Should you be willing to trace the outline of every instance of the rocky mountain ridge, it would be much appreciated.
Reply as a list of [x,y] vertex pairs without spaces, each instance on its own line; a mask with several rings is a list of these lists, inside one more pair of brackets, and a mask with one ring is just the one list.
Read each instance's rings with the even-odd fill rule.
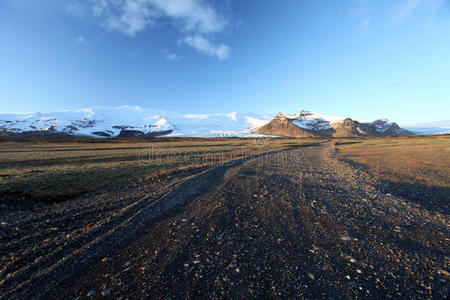
[[260,134],[273,135],[278,135],[290,137],[346,137],[369,136],[395,136],[412,135],[413,133],[400,127],[397,123],[384,119],[380,119],[369,122],[362,122],[348,118],[340,118],[318,114],[302,110],[299,114],[285,114],[279,113],[272,121],[257,129],[253,132]]

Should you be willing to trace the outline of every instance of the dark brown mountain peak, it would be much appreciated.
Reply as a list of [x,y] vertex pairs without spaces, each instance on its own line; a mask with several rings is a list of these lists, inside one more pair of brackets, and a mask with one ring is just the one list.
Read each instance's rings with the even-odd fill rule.
[[283,114],[279,113],[274,119],[265,125],[257,129],[254,133],[260,134],[281,136],[294,137],[313,137],[318,136],[310,131],[299,127],[295,125]]

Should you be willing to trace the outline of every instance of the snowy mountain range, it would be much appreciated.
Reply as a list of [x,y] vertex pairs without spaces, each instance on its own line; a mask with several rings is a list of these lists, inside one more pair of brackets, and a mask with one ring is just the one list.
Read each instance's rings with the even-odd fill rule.
[[126,106],[118,107],[96,107],[78,110],[47,113],[17,114],[0,115],[0,132],[3,135],[50,136],[48,135],[65,136],[96,137],[184,136],[197,137],[245,137],[261,135],[271,135],[305,137],[312,136],[374,136],[407,135],[412,133],[401,128],[397,124],[384,119],[372,121],[359,121],[346,118],[341,118],[303,111],[297,114],[288,114],[268,115],[251,113],[243,114],[234,112],[227,114],[186,114],[156,109]]
[[450,134],[450,120],[445,120],[447,121],[427,122],[421,122],[409,123],[403,124],[403,127],[408,130],[420,135],[433,134]]
[[48,134],[55,134],[71,136],[100,137],[178,136],[206,137],[245,136],[253,135],[252,129],[261,126],[270,121],[273,116],[249,113],[245,114],[234,113],[226,114],[184,114],[161,110],[127,106],[118,107],[97,107],[78,110],[47,113],[38,113],[18,115],[0,115],[0,132],[12,134],[33,134],[37,135]]

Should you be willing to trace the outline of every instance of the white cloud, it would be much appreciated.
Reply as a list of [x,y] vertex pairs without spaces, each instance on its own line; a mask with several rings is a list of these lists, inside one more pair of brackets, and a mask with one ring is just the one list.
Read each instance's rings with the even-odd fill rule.
[[364,32],[368,32],[370,31],[370,27],[371,19],[370,17],[365,17],[362,21],[359,27],[360,30]]
[[444,3],[445,0],[429,0],[431,9],[434,10],[436,10],[442,7]]
[[[418,9],[427,9],[434,12],[442,8],[446,3],[450,3],[450,0],[397,0],[388,11],[386,23],[388,27],[397,25],[413,15]],[[357,24],[357,29],[363,32],[370,32],[374,26],[372,25],[377,23],[377,18],[372,18],[371,11],[375,8],[376,0],[357,0],[358,7],[349,11],[350,16]]]
[[131,58],[139,57],[141,55],[141,51],[137,50],[133,50],[129,55],[130,59]]
[[189,114],[185,115],[185,118],[192,119],[207,119],[212,116],[211,115],[203,114]]
[[164,55],[165,55],[165,59],[169,61],[178,61],[182,60],[183,56],[173,53],[172,53],[168,51],[163,51]]
[[97,0],[92,2],[92,14],[100,20],[101,25],[111,30],[116,30],[130,36],[134,36],[148,27],[152,25],[158,13],[150,8],[148,0]]
[[[350,14],[358,23],[358,30],[362,31],[363,32],[369,32],[371,29],[371,18],[369,14],[368,8],[365,6],[361,6],[360,8],[351,11]],[[362,4],[366,4],[365,2]]]
[[67,2],[66,9],[69,14],[75,15],[79,17],[82,17],[86,15],[87,11],[87,7],[81,3],[76,0],[67,0]]
[[[175,27],[185,39],[191,41],[184,43],[202,52],[215,56],[221,59],[228,57],[230,51],[228,46],[222,44],[215,46],[208,40],[210,35],[224,31],[228,24],[228,20],[204,0],[84,0],[85,5],[89,8],[93,17],[98,21],[100,25],[110,30],[115,30],[132,37],[156,24],[163,24],[168,23]],[[189,37],[201,37],[193,40]]]
[[217,57],[220,61],[228,58],[231,52],[231,50],[227,45],[221,44],[216,45],[212,43],[200,35],[189,35],[184,40],[183,42],[199,51],[208,55]]
[[202,33],[213,33],[222,31],[227,24],[225,18],[217,13],[212,7],[207,5],[205,1],[193,0],[148,0],[153,6],[161,11],[167,16],[173,18],[176,22],[180,22],[182,25],[184,30]]
[[261,127],[269,122],[269,120],[259,119],[253,117],[247,116],[246,119],[246,123],[250,124],[251,128]]
[[391,23],[398,23],[404,20],[410,16],[414,12],[421,2],[421,0],[405,0],[396,7],[393,12],[391,16]]
[[87,42],[84,37],[80,36],[77,38],[76,38],[75,42],[78,44],[85,44]]

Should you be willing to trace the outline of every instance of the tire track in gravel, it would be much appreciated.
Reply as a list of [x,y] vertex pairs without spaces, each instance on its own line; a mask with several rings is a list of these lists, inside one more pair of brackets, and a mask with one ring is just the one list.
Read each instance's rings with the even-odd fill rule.
[[90,291],[96,291],[96,296],[107,293],[115,297],[168,299],[215,298],[430,298],[442,299],[448,298],[449,216],[431,212],[383,191],[379,182],[368,174],[336,159],[332,143],[299,149],[289,150],[289,154],[297,153],[303,160],[283,165],[284,153],[272,153],[263,160],[247,161],[234,168],[227,169],[215,186],[198,194],[181,208],[155,222],[127,246],[110,253],[105,260],[90,266],[80,278],[48,291],[45,296],[49,298],[86,296]]
[[[131,203],[115,211],[110,218],[85,224],[89,228],[88,233],[84,227],[70,233],[69,235],[79,234],[76,238],[71,240],[64,246],[39,256],[45,246],[41,244],[36,246],[26,254],[37,256],[35,260],[20,268],[4,275],[0,283],[0,298],[20,298],[38,295],[77,273],[104,256],[112,249],[131,241],[145,228],[160,218],[165,214],[185,204],[196,197],[220,184],[228,170],[236,168],[249,160],[286,150],[280,150],[272,152],[260,154],[252,157],[229,162],[224,165],[216,166],[187,177],[170,184],[159,191],[131,201]],[[95,208],[95,205],[89,205],[87,209]],[[39,220],[39,217],[33,217],[33,220]],[[32,234],[25,237],[27,239],[31,238]],[[83,215],[89,212],[81,211]]]

